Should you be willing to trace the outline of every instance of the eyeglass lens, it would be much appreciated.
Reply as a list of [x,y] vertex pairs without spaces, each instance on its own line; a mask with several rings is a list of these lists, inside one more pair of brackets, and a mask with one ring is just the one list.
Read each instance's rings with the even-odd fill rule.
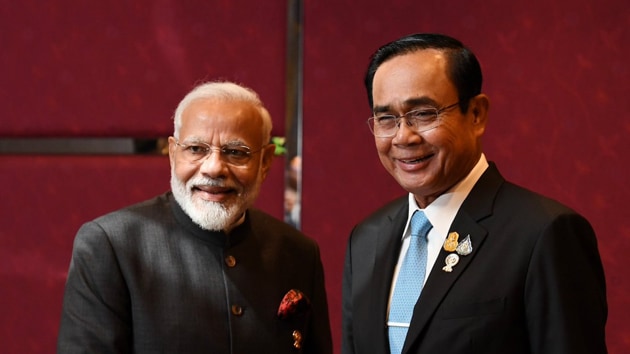
[[439,123],[439,113],[437,109],[431,108],[427,108],[428,109],[415,110],[408,112],[401,116],[387,115],[376,116],[369,119],[369,125],[374,135],[378,137],[387,137],[394,136],[398,130],[403,118],[405,123],[410,128],[417,132],[421,132],[435,128]]
[[204,143],[186,144],[182,144],[178,143],[182,150],[184,159],[190,162],[200,162],[210,156],[215,149],[220,154],[220,158],[225,162],[233,165],[240,166],[247,164],[251,157],[251,152],[249,148],[245,146],[226,146],[216,147]]

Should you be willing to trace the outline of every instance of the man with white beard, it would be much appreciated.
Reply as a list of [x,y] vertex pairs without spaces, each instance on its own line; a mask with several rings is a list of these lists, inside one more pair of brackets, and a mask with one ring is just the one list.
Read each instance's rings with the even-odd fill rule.
[[174,135],[168,139],[171,170],[171,192],[106,215],[84,224],[76,235],[66,287],[57,349],[59,353],[95,352],[107,353],[333,353],[322,264],[317,243],[286,224],[252,207],[271,164],[275,147],[269,143],[272,125],[271,117],[254,91],[236,84],[227,82],[211,82],[198,85],[180,103],[174,115]]

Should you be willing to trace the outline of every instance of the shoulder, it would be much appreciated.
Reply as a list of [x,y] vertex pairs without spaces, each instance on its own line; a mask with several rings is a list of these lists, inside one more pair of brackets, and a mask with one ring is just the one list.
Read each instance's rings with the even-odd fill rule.
[[120,209],[103,215],[83,224],[79,230],[76,238],[93,238],[100,234],[105,235],[110,239],[121,238],[127,238],[127,235],[133,234],[137,235],[147,230],[154,233],[158,230],[165,230],[168,225],[174,223],[174,220],[170,205],[171,200],[166,193],[155,197]]
[[263,258],[272,259],[279,264],[289,264],[293,266],[300,264],[299,269],[316,264],[321,265],[321,253],[319,245],[315,238],[306,235],[292,226],[260,210],[251,208],[248,210],[249,226],[247,240],[248,245],[253,246],[252,251],[258,254],[266,255]]
[[579,234],[581,238],[590,239],[594,237],[594,230],[587,219],[570,207],[552,198],[505,180],[496,191],[496,193],[486,196],[486,202],[477,199],[478,203],[467,203],[465,211],[471,215],[476,213],[475,207],[479,205],[483,207],[490,204],[490,211],[482,218],[478,218],[481,224],[496,231],[499,227],[503,234],[521,235],[519,239],[526,242],[536,242],[542,238],[550,242],[552,235],[559,240],[572,240]]
[[100,224],[106,224],[119,223],[121,220],[134,221],[132,220],[145,221],[147,217],[152,218],[158,217],[166,213],[170,213],[170,207],[171,199],[168,198],[168,194],[163,194],[153,198],[134,204],[125,207],[115,211],[108,213],[93,220],[93,222]]
[[348,242],[349,248],[360,250],[364,250],[360,245],[369,247],[376,242],[381,235],[386,234],[391,234],[402,233],[402,228],[404,228],[404,222],[408,209],[408,196],[406,195],[390,202],[379,208],[356,225],[351,232]]
[[491,163],[490,167],[478,182],[470,193],[464,205],[466,209],[477,208],[492,205],[493,213],[509,213],[515,215],[522,215],[531,218],[546,218],[568,214],[577,214],[574,210],[558,201],[554,199],[504,179],[500,174],[495,165]]
[[510,182],[505,182],[496,197],[496,202],[497,206],[504,205],[510,205],[513,213],[521,212],[524,215],[530,215],[533,217],[552,217],[562,215],[578,214],[577,212],[568,206],[554,199]]
[[400,213],[406,214],[408,207],[408,195],[406,195],[395,199],[382,206],[362,220],[356,227],[355,229],[372,228],[382,226],[385,222],[386,226],[402,214]]
[[250,220],[252,230],[259,235],[267,240],[275,239],[279,242],[285,242],[309,245],[314,246],[318,245],[312,237],[306,235],[299,230],[292,226],[261,210],[254,208],[250,208],[248,211],[248,216]]

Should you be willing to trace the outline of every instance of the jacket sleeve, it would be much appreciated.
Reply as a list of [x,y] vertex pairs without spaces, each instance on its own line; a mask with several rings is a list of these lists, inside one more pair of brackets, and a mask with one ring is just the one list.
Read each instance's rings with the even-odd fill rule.
[[310,338],[312,339],[305,349],[305,353],[314,354],[333,354],[329,314],[325,284],[324,272],[318,245],[315,248],[314,273],[312,277],[313,281],[313,297],[312,295],[313,317]]
[[129,294],[113,249],[105,232],[97,223],[91,222],[83,225],[78,232],[74,242],[72,258],[66,283],[57,348],[57,353],[128,353],[132,351],[131,316]]
[[531,352],[538,354],[599,354],[607,352],[605,342],[605,325],[607,314],[605,279],[594,232],[588,221],[575,213],[559,215],[544,229],[533,250],[525,286],[525,300],[527,324],[530,335]]

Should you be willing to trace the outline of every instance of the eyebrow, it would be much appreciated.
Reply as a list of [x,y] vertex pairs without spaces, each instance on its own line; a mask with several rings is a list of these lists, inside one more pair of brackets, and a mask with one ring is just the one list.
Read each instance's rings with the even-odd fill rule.
[[[187,144],[203,143],[204,144],[213,145],[208,142],[203,140],[203,139],[196,137],[190,137],[188,138],[183,140],[182,143]],[[246,143],[240,140],[232,140],[225,143],[220,146],[223,146],[232,147],[237,146],[242,146],[249,147]]]
[[249,145],[244,142],[240,140],[232,140],[234,141],[230,141],[222,145],[223,146],[240,146],[249,147]]
[[[420,106],[424,105],[427,106],[431,106],[435,107],[439,104],[435,100],[426,96],[416,97],[408,99],[403,102],[403,107],[408,108]],[[374,113],[378,113],[391,112],[392,110],[391,105],[386,105],[382,106],[374,106],[373,111]]]

